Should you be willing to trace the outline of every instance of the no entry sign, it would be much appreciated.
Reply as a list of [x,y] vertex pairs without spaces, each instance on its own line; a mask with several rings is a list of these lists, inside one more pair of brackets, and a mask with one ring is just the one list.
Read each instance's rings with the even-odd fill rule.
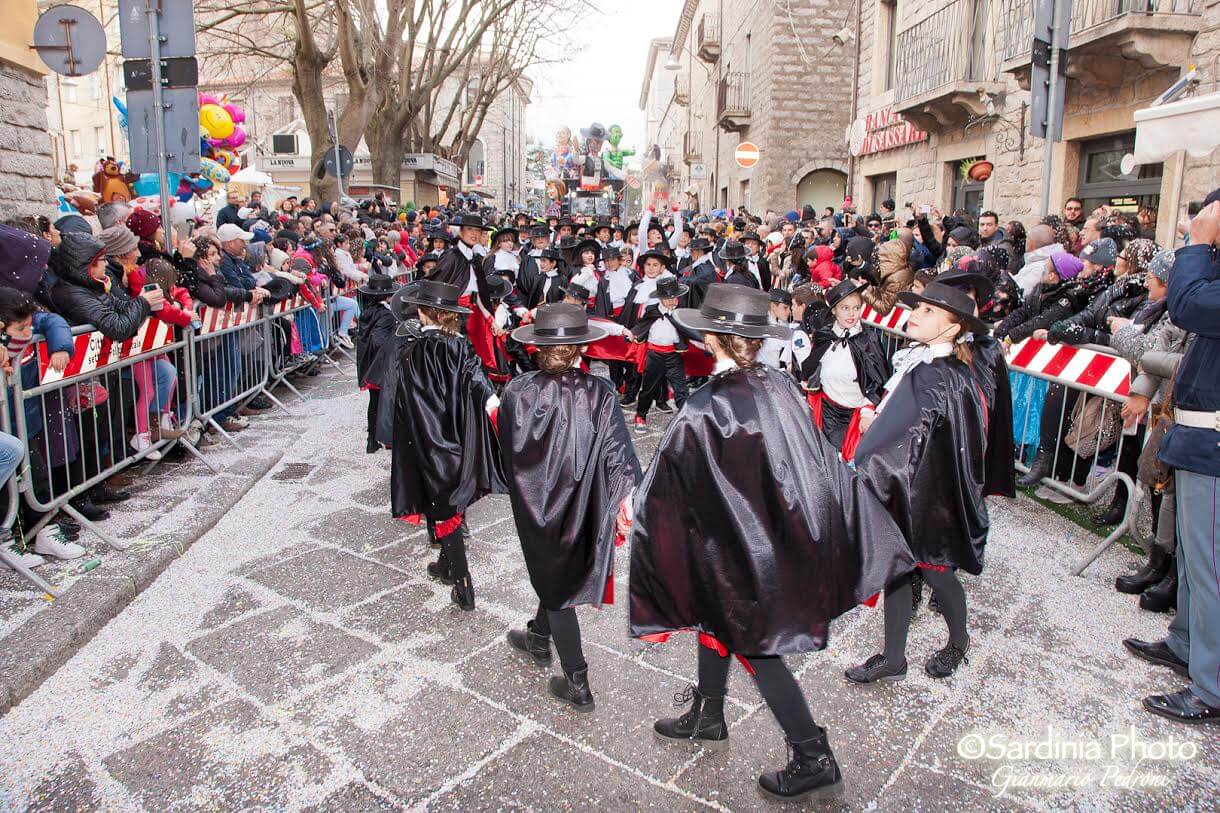
[[736,149],[734,155],[737,164],[743,168],[748,168],[754,166],[758,161],[760,157],[760,152],[758,147],[752,142],[742,142]]

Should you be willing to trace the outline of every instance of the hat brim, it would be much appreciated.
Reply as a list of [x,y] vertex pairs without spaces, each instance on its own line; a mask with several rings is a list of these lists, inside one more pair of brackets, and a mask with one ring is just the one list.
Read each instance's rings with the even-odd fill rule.
[[392,288],[388,290],[380,289],[374,289],[361,286],[356,289],[359,294],[370,297],[391,297],[396,293],[396,289]]
[[912,291],[898,292],[897,300],[909,308],[913,308],[920,303],[926,303],[949,312],[962,319],[965,326],[970,332],[978,334],[986,334],[989,330],[979,318],[972,314],[964,312],[946,303],[929,299]]
[[792,332],[790,328],[778,324],[751,325],[733,321],[710,319],[702,315],[698,309],[690,308],[677,308],[672,315],[674,320],[683,327],[699,333],[722,333],[736,335],[748,338],[772,338],[784,340],[791,338]]
[[936,281],[949,285],[960,283],[968,285],[974,288],[980,304],[984,304],[994,298],[995,284],[985,274],[968,272],[959,272],[949,271],[936,276]]
[[462,314],[470,314],[472,309],[453,303],[441,303],[418,296],[418,282],[404,285],[394,294],[391,309],[397,319],[402,322],[402,313],[405,309],[404,304],[410,304],[419,307],[430,307],[446,311]]
[[685,295],[690,291],[689,286],[679,283],[678,288],[678,292],[675,294],[667,294],[663,295],[658,291],[654,289],[654,294],[658,299],[667,298],[679,298]]
[[657,259],[668,268],[672,268],[674,263],[674,259],[668,255],[654,251],[647,251],[640,254],[637,260],[641,268],[645,260],[649,258],[653,258]]
[[843,293],[832,301],[829,295],[829,291],[827,292],[826,303],[828,307],[832,308],[844,299],[854,294],[860,294],[868,287],[868,283],[862,283]]
[[570,345],[580,345],[587,344],[601,340],[609,335],[609,330],[590,323],[584,333],[576,336],[555,337],[551,336],[538,336],[534,324],[525,325],[514,330],[510,335],[514,340],[524,344],[531,344],[539,346]]

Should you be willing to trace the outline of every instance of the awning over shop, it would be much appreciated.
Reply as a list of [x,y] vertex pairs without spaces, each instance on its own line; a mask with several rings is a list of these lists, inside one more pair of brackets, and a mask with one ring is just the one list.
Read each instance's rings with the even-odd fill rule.
[[1159,163],[1182,149],[1194,157],[1203,157],[1211,154],[1220,144],[1220,92],[1217,92],[1135,111],[1136,135],[1134,154],[1136,164]]

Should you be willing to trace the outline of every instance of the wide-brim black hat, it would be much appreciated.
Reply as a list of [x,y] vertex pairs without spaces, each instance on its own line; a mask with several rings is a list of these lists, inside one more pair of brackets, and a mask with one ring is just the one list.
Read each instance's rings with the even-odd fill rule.
[[531,238],[540,237],[550,238],[551,232],[549,227],[545,225],[536,225],[530,228],[529,235]]
[[938,281],[932,281],[926,286],[923,292],[918,294],[913,291],[903,291],[898,294],[898,300],[910,309],[921,303],[926,303],[943,309],[960,318],[967,331],[979,334],[987,333],[987,327],[974,313],[977,304],[962,290]]
[[513,339],[523,344],[544,345],[575,345],[591,343],[606,337],[609,331],[601,326],[590,324],[587,313],[583,307],[570,303],[556,303],[538,308],[534,323],[517,328],[511,335]]
[[637,259],[639,266],[642,269],[645,260],[651,258],[658,259],[667,268],[671,268],[674,263],[674,258],[660,251],[650,250],[640,254]]
[[849,279],[841,281],[828,290],[825,295],[827,306],[833,309],[837,304],[849,296],[861,293],[864,289],[868,287],[868,283],[861,284]]
[[462,291],[456,286],[434,280],[419,280],[402,287],[394,296],[392,303],[392,311],[395,302],[425,306],[462,314],[470,314],[471,310],[458,303]]
[[603,141],[607,140],[608,132],[604,125],[595,121],[587,128],[581,128],[580,132],[582,138],[589,139],[593,139]]
[[592,250],[595,254],[595,258],[600,258],[602,250],[602,245],[594,239],[584,239],[577,243],[573,249],[573,256],[579,259],[582,252],[586,250]]
[[520,233],[518,229],[513,227],[503,227],[493,232],[491,236],[490,243],[493,247],[496,245],[501,237],[505,235],[512,235],[514,242],[520,242]]
[[772,287],[768,293],[769,299],[773,303],[785,304],[791,306],[792,302],[792,296],[790,292],[778,287]]
[[369,274],[366,284],[357,288],[358,293],[371,297],[383,297],[392,296],[396,290],[392,278],[387,275],[375,272]]
[[688,246],[689,250],[698,250],[706,253],[711,251],[714,247],[713,243],[705,237],[699,237],[692,239]]
[[486,222],[482,216],[474,213],[463,213],[450,220],[448,225],[459,227],[469,227],[478,228],[487,231],[494,228]]
[[430,231],[426,233],[426,239],[430,240],[439,239],[443,240],[448,244],[452,244],[456,239],[447,229],[439,228]]
[[969,287],[974,289],[978,304],[985,304],[993,298],[995,289],[995,284],[986,274],[975,271],[959,270],[953,269],[936,276],[936,281],[945,284],[955,287]]
[[564,262],[565,259],[562,253],[559,249],[552,246],[548,246],[540,251],[538,257],[550,259],[556,262]]
[[498,273],[494,273],[486,277],[486,283],[488,287],[489,296],[494,299],[501,299],[511,293],[513,288],[513,284]]
[[740,240],[743,244],[747,240],[756,242],[761,245],[763,241],[757,232],[750,231],[752,232],[747,232],[741,235]]
[[668,276],[664,276],[658,279],[654,290],[654,294],[658,299],[673,298],[678,298],[689,292],[689,286],[679,283],[676,277]]
[[567,284],[559,288],[563,294],[585,302],[593,296],[593,291],[579,282],[571,281]]
[[608,245],[601,249],[601,258],[603,261],[611,259],[622,260],[621,249]]
[[789,327],[773,323],[770,317],[770,300],[768,294],[748,286],[726,283],[714,283],[708,286],[705,298],[698,309],[680,308],[674,311],[673,318],[683,327],[701,333],[721,333],[737,335],[749,338],[765,338],[788,339],[793,334]]
[[732,261],[748,260],[749,253],[743,243],[735,240],[729,240],[723,245],[718,254],[721,259]]

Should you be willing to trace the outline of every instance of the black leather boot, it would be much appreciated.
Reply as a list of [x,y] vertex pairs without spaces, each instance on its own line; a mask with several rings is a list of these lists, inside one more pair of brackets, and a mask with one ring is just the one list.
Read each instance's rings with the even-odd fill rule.
[[427,564],[427,571],[429,576],[446,584],[454,584],[454,579],[450,573],[449,561],[443,549],[442,549],[437,561]]
[[552,658],[550,636],[538,634],[534,630],[534,621],[530,619],[524,630],[512,629],[507,634],[507,641],[513,648],[529,656],[537,663],[543,665],[550,665]]
[[468,575],[454,581],[451,596],[452,601],[465,611],[471,611],[475,609],[475,593],[470,576]]
[[1151,548],[1148,560],[1142,568],[1135,573],[1116,577],[1115,588],[1120,593],[1138,595],[1160,582],[1165,576],[1172,558],[1163,548],[1154,543]]
[[1144,591],[1139,600],[1139,606],[1143,609],[1154,612],[1168,612],[1171,608],[1176,609],[1176,603],[1178,583],[1176,561],[1174,557],[1170,557],[1168,569],[1163,578],[1156,584]]
[[725,744],[728,738],[728,732],[724,717],[724,698],[711,698],[702,695],[694,685],[689,685],[685,691],[675,695],[675,705],[681,706],[689,702],[693,703],[690,708],[682,717],[661,719],[654,723],[654,732],[660,739],[694,742],[711,747],[715,747]]
[[1126,488],[1120,485],[1115,491],[1114,496],[1106,509],[1100,514],[1093,518],[1093,524],[1098,527],[1105,526],[1113,526],[1121,522],[1125,514],[1128,500],[1128,493]]
[[782,800],[795,800],[813,795],[824,796],[837,796],[843,791],[843,785],[841,773],[827,740],[825,730],[819,727],[818,736],[802,741],[788,741],[790,760],[785,769],[760,775],[758,781],[760,788],[765,795]]
[[594,699],[589,688],[587,677],[588,669],[586,668],[569,673],[565,672],[564,676],[554,676],[550,678],[549,687],[550,694],[570,705],[581,713],[594,711]]
[[1047,450],[1040,448],[1037,453],[1028,473],[1019,478],[1017,482],[1020,486],[1030,487],[1038,485],[1042,478],[1050,474],[1052,463],[1052,456]]
[[80,514],[90,521],[101,521],[109,518],[110,514],[107,510],[102,508],[94,503],[87,493],[71,500],[70,503]]

